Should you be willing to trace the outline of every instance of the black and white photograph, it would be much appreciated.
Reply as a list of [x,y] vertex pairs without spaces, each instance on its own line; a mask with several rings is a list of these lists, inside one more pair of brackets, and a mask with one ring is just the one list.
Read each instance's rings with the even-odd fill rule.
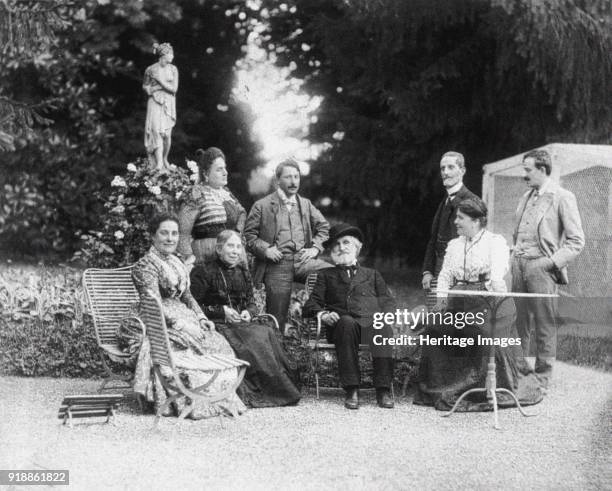
[[27,487],[85,490],[243,490],[362,489],[366,490],[612,489],[612,2],[605,0],[0,0],[0,469],[0,487],[15,490]]

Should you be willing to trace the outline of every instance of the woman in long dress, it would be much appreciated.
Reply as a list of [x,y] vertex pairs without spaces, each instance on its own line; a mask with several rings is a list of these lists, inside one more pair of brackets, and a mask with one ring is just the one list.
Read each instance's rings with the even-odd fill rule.
[[[172,215],[164,214],[153,219],[150,224],[150,231],[153,245],[149,251],[137,262],[132,271],[132,277],[136,288],[141,296],[148,290],[160,298],[175,360],[180,360],[180,366],[183,367],[181,377],[188,387],[197,387],[206,383],[210,378],[210,374],[189,366],[198,367],[198,358],[203,355],[216,354],[235,357],[233,350],[223,336],[216,331],[214,325],[203,312],[191,294],[189,275],[185,266],[175,254],[178,238],[178,219]],[[161,405],[167,396],[159,380],[155,379],[151,369],[150,345],[146,337],[142,342],[137,362],[134,383],[134,390],[156,405]],[[235,393],[228,398],[204,407],[201,401],[195,401],[195,405],[189,416],[194,420],[221,414],[237,415],[246,408]],[[222,371],[208,389],[211,393],[218,392],[234,383],[238,376],[237,368],[230,368]],[[183,398],[177,402],[178,409],[188,402]],[[126,331],[123,336],[129,338],[131,333]],[[162,375],[170,376],[169,372],[165,373],[162,367]]]
[[215,147],[211,147],[206,150],[197,149],[196,156],[200,170],[202,183],[195,184],[188,192],[179,212],[180,228],[180,234],[178,250],[182,255],[186,264],[190,265],[197,261],[205,262],[216,258],[215,248],[217,235],[225,229],[234,230],[241,235],[246,219],[246,211],[234,196],[227,188],[227,172],[225,156],[221,150]]
[[[474,322],[461,327],[457,321],[454,325],[439,325],[429,326],[426,335],[442,338],[446,335],[456,338],[472,339],[475,345],[463,347],[452,345],[424,346],[417,389],[414,404],[432,405],[441,410],[449,410],[465,390],[485,386],[490,346],[479,344],[477,340],[492,336],[491,329],[490,309],[484,298],[476,296],[452,297],[447,300],[447,294],[439,292],[436,310],[445,313],[461,314],[472,313]],[[504,237],[485,230],[487,210],[483,202],[470,199],[459,203],[455,222],[459,237],[449,242],[438,281],[438,290],[460,289],[507,292],[504,277],[508,270],[509,250]],[[497,386],[512,391],[523,405],[536,404],[542,400],[543,392],[536,375],[526,362],[520,345],[495,346]],[[506,299],[497,311],[495,338],[501,342],[511,339],[520,340],[515,328],[515,308],[512,299]],[[492,410],[492,405],[486,398],[486,393],[475,393],[463,399],[458,410],[463,411],[477,411]],[[500,407],[514,405],[514,400],[507,394],[502,393],[497,396]]]
[[274,327],[269,323],[254,320],[257,310],[253,295],[253,287],[250,273],[242,261],[243,249],[241,240],[236,231],[226,230],[219,234],[216,245],[217,258],[206,263],[197,263],[191,272],[191,290],[195,299],[209,318],[215,321],[216,328],[227,339],[239,358],[251,363],[237,392],[248,407],[269,407],[296,404],[300,398],[300,391],[296,385],[299,378],[296,367],[289,361],[276,335]]
[[143,82],[143,88],[148,96],[144,142],[151,166],[159,170],[169,166],[168,157],[171,144],[171,134],[176,122],[176,93],[178,89],[178,70],[172,63],[174,56],[173,49],[168,42],[153,46],[155,54],[159,55],[159,61],[146,69]]

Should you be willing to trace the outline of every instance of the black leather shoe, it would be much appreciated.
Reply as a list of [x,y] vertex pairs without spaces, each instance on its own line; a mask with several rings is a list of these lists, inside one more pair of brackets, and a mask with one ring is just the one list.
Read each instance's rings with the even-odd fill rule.
[[344,404],[345,408],[355,410],[359,408],[359,392],[358,388],[351,388],[346,390],[346,396]]
[[382,408],[394,408],[394,402],[389,392],[389,389],[383,388],[376,388],[376,397],[378,406]]

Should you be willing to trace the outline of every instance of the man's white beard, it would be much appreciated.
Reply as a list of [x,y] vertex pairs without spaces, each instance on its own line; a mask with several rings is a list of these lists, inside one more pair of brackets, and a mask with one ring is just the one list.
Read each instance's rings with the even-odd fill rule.
[[331,253],[331,259],[335,265],[353,265],[356,261],[356,257],[354,253]]

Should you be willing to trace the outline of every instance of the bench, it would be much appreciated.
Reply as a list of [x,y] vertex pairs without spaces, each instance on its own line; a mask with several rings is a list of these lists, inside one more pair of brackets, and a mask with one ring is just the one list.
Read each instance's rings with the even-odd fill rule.
[[115,416],[115,412],[123,398],[122,394],[108,394],[106,395],[80,395],[66,396],[62,402],[58,414],[58,418],[63,420],[64,425],[68,422],[69,426],[73,428],[73,419],[81,418],[102,417],[107,417],[106,423],[113,421]]

